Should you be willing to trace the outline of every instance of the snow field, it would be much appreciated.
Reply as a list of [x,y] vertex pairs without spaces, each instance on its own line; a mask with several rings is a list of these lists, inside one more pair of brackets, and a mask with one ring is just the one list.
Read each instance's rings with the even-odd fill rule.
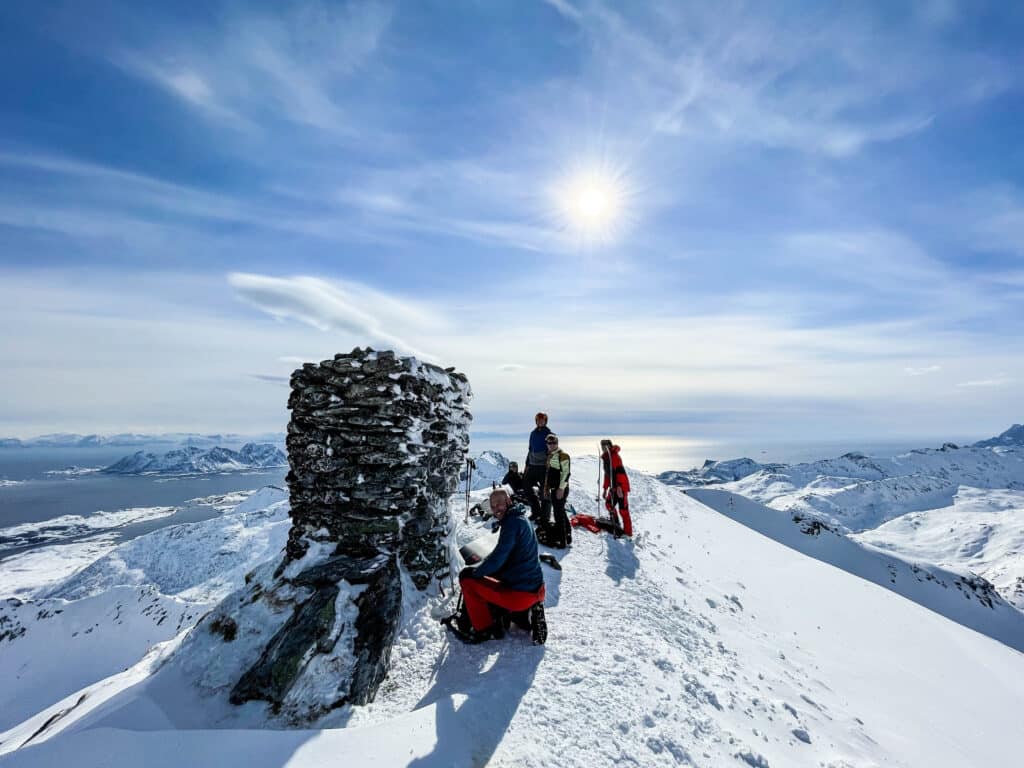
[[[162,707],[195,696],[165,676],[159,691],[149,686],[153,655],[132,670],[83,690],[90,697],[111,696],[80,718],[75,712],[55,723],[29,747],[0,758],[0,766],[225,765],[312,767],[329,765],[500,766],[814,766],[820,768],[1005,765],[1024,752],[1019,713],[1024,705],[1024,655],[884,589],[784,546],[645,475],[631,471],[631,506],[637,537],[631,542],[575,530],[572,550],[557,553],[565,570],[546,569],[549,640],[539,648],[515,628],[506,639],[468,647],[453,640],[435,620],[442,608],[411,600],[393,653],[391,674],[371,706],[337,710],[319,723],[318,731],[174,730]],[[571,497],[577,511],[593,513],[596,459],[575,459]],[[20,726],[19,739],[77,700],[77,693]],[[453,519],[463,521],[461,497],[452,504]],[[14,738],[0,733],[0,752]]]

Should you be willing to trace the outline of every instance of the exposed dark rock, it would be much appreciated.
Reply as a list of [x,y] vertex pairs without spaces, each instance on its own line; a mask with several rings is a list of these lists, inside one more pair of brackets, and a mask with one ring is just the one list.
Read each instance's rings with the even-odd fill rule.
[[226,642],[232,642],[236,638],[238,629],[237,624],[234,619],[228,616],[217,616],[210,624],[210,631],[223,637]]
[[236,684],[230,695],[230,701],[236,705],[259,698],[279,705],[299,675],[310,650],[315,644],[321,653],[334,649],[329,639],[335,617],[335,603],[340,588],[335,584],[317,589],[309,600],[297,606],[291,618],[274,636],[263,652],[259,660]]

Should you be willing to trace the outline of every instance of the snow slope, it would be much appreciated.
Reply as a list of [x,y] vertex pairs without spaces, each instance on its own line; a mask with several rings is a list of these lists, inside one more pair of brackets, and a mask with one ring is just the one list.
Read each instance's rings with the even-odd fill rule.
[[967,570],[959,571],[941,567],[926,561],[915,561],[852,539],[814,518],[803,516],[799,513],[781,512],[720,489],[690,489],[687,494],[736,521],[786,546],[899,594],[950,619],[991,637],[1019,651],[1024,651],[1024,614],[1005,601],[990,583]]
[[949,506],[932,510],[908,513],[875,529],[855,534],[851,538],[900,555],[950,568],[972,571],[988,580],[1007,601],[1024,611],[1024,491],[978,489],[961,486]]
[[[330,765],[421,766],[730,766],[980,766],[1013,764],[1024,751],[1019,713],[1024,705],[1024,655],[863,579],[801,554],[640,473],[631,473],[636,540],[616,540],[578,530],[561,572],[547,570],[549,644],[534,648],[523,632],[476,647],[451,642],[426,606],[408,614],[393,653],[391,673],[373,705],[335,710],[314,730],[239,730],[229,720],[204,722],[179,706],[193,695],[163,674],[181,637],[152,652],[133,669],[75,692],[0,736],[1,766],[224,765],[312,767]],[[573,480],[571,500],[581,512],[592,504],[583,486]],[[576,459],[579,477],[596,475],[594,459]],[[272,723],[273,714],[252,710],[246,716]],[[215,695],[205,702],[206,714],[218,707]],[[458,501],[452,517],[463,519]],[[10,753],[31,738],[32,746]]]
[[[35,600],[9,599],[0,604],[0,687],[0,729],[7,728],[79,689],[133,665],[155,644],[169,640],[195,623],[210,607],[242,583],[245,573],[283,548],[290,523],[285,491],[269,486],[250,495],[222,517],[161,529],[122,544],[54,586],[44,582]],[[50,557],[61,557],[64,547],[54,547]],[[41,558],[47,554],[44,548],[36,551]]]

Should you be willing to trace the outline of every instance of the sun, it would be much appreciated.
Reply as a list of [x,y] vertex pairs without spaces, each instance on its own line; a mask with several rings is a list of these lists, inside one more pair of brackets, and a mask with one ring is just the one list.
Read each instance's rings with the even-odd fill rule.
[[621,229],[626,214],[627,190],[622,178],[607,170],[600,168],[575,170],[555,186],[553,197],[558,216],[564,229],[584,241],[592,243],[606,243],[614,239]]

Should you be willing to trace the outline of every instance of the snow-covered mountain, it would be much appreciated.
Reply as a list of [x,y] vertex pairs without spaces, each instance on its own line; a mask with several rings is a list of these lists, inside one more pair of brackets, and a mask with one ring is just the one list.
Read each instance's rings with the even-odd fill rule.
[[1002,446],[1019,447],[1024,447],[1024,425],[1020,424],[1015,424],[998,436],[974,443],[974,447],[998,447]]
[[761,464],[749,458],[738,458],[729,460],[717,461],[709,459],[699,468],[688,470],[672,470],[663,472],[658,475],[658,479],[670,485],[701,486],[735,481],[761,471],[785,468],[783,464]]
[[237,451],[218,446],[207,451],[193,446],[173,450],[160,455],[144,451],[138,451],[103,469],[103,473],[114,474],[183,474],[225,472],[287,466],[287,456],[274,445],[248,443]]
[[[740,766],[980,766],[1013,764],[1024,748],[1018,715],[1024,705],[1024,654],[896,593],[817,557],[837,546],[852,564],[873,551],[842,537],[801,532],[788,515],[771,514],[781,528],[765,536],[748,523],[769,512],[751,501],[750,520],[740,521],[641,473],[631,473],[635,541],[578,531],[572,550],[559,554],[564,570],[547,570],[549,644],[536,648],[522,632],[478,646],[455,644],[435,620],[447,608],[441,598],[408,605],[392,655],[392,670],[373,705],[341,708],[298,731],[256,702],[236,708],[227,703],[227,671],[250,646],[243,631],[228,633],[216,623],[217,611],[148,652],[122,638],[106,666],[116,673],[73,690],[46,689],[49,703],[0,734],[0,762],[5,766],[191,765],[314,766],[333,764],[389,766]],[[120,590],[150,588],[165,599],[196,597],[182,587],[214,572],[200,567],[212,550],[189,544],[202,528],[183,529],[172,539],[133,544],[145,557],[119,550],[67,582],[45,610],[81,611],[81,625],[141,637],[144,628]],[[965,617],[1015,616],[951,585],[946,589],[908,569],[897,573],[897,583],[960,603]],[[64,652],[74,665],[74,645],[41,629],[20,690],[27,691]],[[228,576],[239,600],[258,584],[265,566],[250,570],[247,585],[239,558]],[[579,512],[598,508],[591,490],[573,478],[571,498]],[[8,643],[32,643],[33,624],[22,638],[1,640],[0,665],[24,663],[25,656],[9,662]],[[225,534],[216,545],[240,554],[251,548]],[[579,458],[575,475],[596,475],[596,460]],[[17,616],[35,619],[43,605],[23,603]],[[475,521],[455,532],[461,540],[485,530]],[[805,541],[823,550],[808,558],[792,547]],[[131,619],[117,626],[115,605],[133,612]],[[285,525],[286,520],[270,517],[249,530]],[[170,612],[161,626],[172,632],[180,614]],[[462,521],[461,498],[455,497],[452,519]],[[267,564],[278,562],[269,545]],[[166,560],[155,555],[170,546]]]
[[897,554],[902,557],[959,570],[969,570],[990,582],[1007,601],[1024,611],[1024,490],[988,490],[960,487],[950,506],[932,510],[908,513],[871,530],[852,535],[853,539]]
[[892,458],[869,457],[853,452],[837,458],[792,465],[760,465],[748,459],[708,463],[697,471],[661,473],[667,483],[693,488],[713,486],[760,503],[803,520],[816,520],[838,535],[847,534],[856,542],[871,544],[916,567],[951,572],[990,583],[1005,602],[1024,610],[1024,515],[1018,513],[1024,489],[1024,445],[1014,444],[1024,430],[1017,424],[998,437],[963,447],[948,443],[939,448],[915,450]]
[[[484,451],[475,458],[475,468],[473,469],[470,490],[490,489],[493,483],[500,483],[508,471],[509,467],[509,459],[499,452],[490,450]],[[460,491],[465,492],[467,472],[464,468],[460,474]]]
[[694,477],[693,473],[662,473],[667,483],[687,486],[721,484],[727,489],[777,509],[797,511],[855,531],[870,529],[906,513],[948,506],[961,486],[995,489],[1024,489],[1024,448],[988,448],[947,444],[937,449],[921,449],[891,458],[870,457],[857,453],[849,453],[837,458],[790,465],[780,464],[766,465],[749,473],[757,464],[746,458],[725,464],[742,466],[742,475],[733,479],[726,474],[719,480],[711,470],[702,477]]

